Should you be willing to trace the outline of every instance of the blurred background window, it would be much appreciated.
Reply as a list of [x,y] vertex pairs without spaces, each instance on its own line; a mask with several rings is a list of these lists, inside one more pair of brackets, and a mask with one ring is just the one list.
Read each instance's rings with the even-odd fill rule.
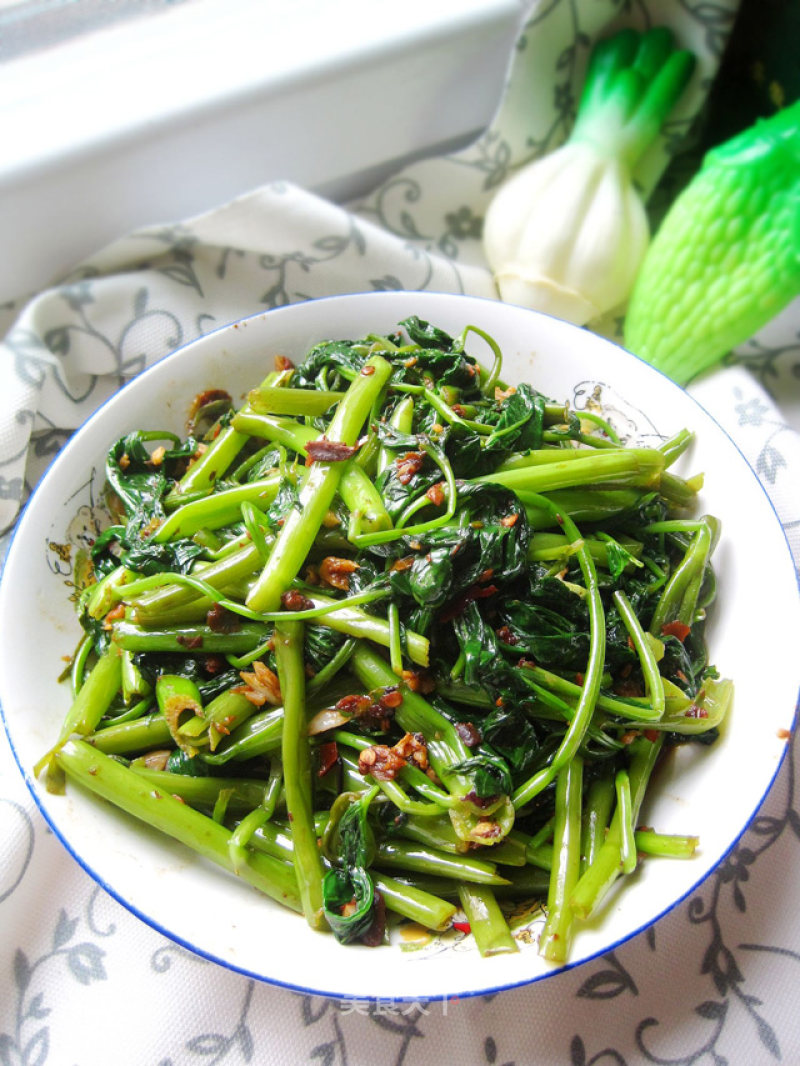
[[155,15],[180,5],[192,3],[197,0],[0,0],[0,61],[16,58],[60,44],[93,31],[142,17]]

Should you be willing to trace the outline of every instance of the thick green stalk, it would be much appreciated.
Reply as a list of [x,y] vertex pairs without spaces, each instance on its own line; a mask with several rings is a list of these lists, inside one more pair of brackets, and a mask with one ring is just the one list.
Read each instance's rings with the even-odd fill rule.
[[263,384],[248,392],[248,405],[254,412],[273,415],[289,415],[299,417],[315,417],[323,414],[343,398],[345,393],[312,389],[280,388]]
[[[571,902],[573,912],[578,919],[585,920],[596,910],[622,871],[622,825],[620,813],[617,809],[612,819],[606,839],[593,862],[582,874],[572,893]],[[631,821],[634,825],[643,801],[647,786],[662,746],[661,736],[652,741],[644,737],[634,741],[631,747],[631,760],[628,772],[631,796]]]
[[666,706],[664,687],[652,645],[648,639],[630,602],[622,590],[616,590],[613,595],[616,606],[639,658],[647,694],[656,717],[662,718]]
[[322,882],[324,872],[314,825],[310,754],[305,707],[305,673],[303,655],[303,627],[301,623],[287,622],[276,626],[274,641],[279,680],[284,703],[283,730],[281,751],[284,770],[284,786],[294,851],[294,861],[306,920],[313,929],[325,928]]
[[614,803],[615,795],[614,779],[606,774],[593,779],[588,789],[582,817],[581,873],[594,861],[604,841]]
[[255,714],[256,706],[241,693],[230,689],[221,693],[209,702],[205,709],[204,716],[208,724],[209,745],[212,752],[216,749],[222,738],[227,737],[245,721]]
[[475,939],[480,955],[484,957],[518,952],[518,946],[512,935],[505,917],[497,903],[493,890],[489,886],[463,883],[458,886],[459,899],[470,925],[470,930]]
[[395,840],[378,843],[376,850],[375,865],[381,868],[412,871],[483,884],[500,885],[507,883],[507,879],[498,874],[496,864],[466,856],[456,856],[428,847],[410,842]]
[[[205,566],[194,568],[194,574],[212,587],[219,591],[248,578],[256,572],[263,561],[256,545],[248,543],[231,554]],[[158,624],[164,613],[177,607],[202,600],[207,611],[213,604],[211,600],[203,597],[193,588],[176,583],[171,583],[136,597],[132,601],[136,621],[142,624]]]
[[168,723],[160,712],[136,720],[108,726],[93,733],[86,740],[98,750],[110,755],[130,755],[162,747],[171,743],[171,735]]
[[442,931],[448,928],[456,909],[453,904],[427,891],[401,882],[383,873],[371,872],[374,888],[381,894],[388,909],[429,929],[436,931]]
[[634,833],[635,847],[638,852],[645,855],[675,858],[692,858],[699,843],[699,837],[691,836],[659,833],[648,829],[637,829]]
[[136,652],[168,652],[189,654],[193,651],[202,654],[242,654],[255,648],[267,638],[267,629],[264,623],[244,623],[237,629],[229,633],[213,631],[204,625],[175,626],[147,629],[129,622],[124,621],[113,624],[113,642],[119,648]]
[[192,806],[212,808],[217,801],[221,792],[228,792],[228,811],[249,811],[262,803],[266,792],[267,782],[253,779],[195,776],[154,769],[137,760],[131,764],[130,769],[159,789],[181,798]]
[[[217,435],[207,447],[205,451],[191,466],[166,499],[168,509],[181,504],[183,497],[206,494],[212,491],[217,481],[224,475],[247,441],[247,434],[240,433],[232,424],[221,428]],[[285,371],[273,371],[264,378],[262,385],[268,387],[279,384],[288,379]],[[248,410],[246,405],[242,410]]]
[[551,962],[563,963],[568,956],[572,933],[573,917],[570,899],[579,877],[581,854],[581,825],[583,760],[577,755],[557,774],[553,854],[550,885],[548,895],[548,916],[540,938],[540,954]]
[[[529,802],[554,780],[561,769],[575,757],[589,726],[597,704],[602,676],[604,670],[606,638],[605,617],[594,563],[584,544],[577,552],[576,556],[584,579],[589,617],[590,647],[584,677],[574,715],[568,725],[560,745],[549,765],[536,773],[526,782],[517,788],[512,797],[514,806],[518,809]],[[561,515],[561,521],[565,534],[575,542],[581,541],[578,529],[567,515]],[[543,506],[552,506],[542,496]]]
[[630,449],[576,452],[571,460],[562,458],[557,461],[484,475],[470,480],[479,483],[500,484],[515,491],[520,490],[539,493],[586,485],[607,485],[657,487],[665,465],[665,458],[657,449],[629,448]]
[[[411,433],[413,424],[414,404],[413,396],[409,395],[402,398],[397,404],[389,419],[389,425],[400,432],[406,434]],[[395,458],[395,452],[391,449],[381,447],[377,463],[377,474],[382,473],[391,465]]]
[[[562,514],[567,513],[577,522],[602,522],[616,517],[638,504],[642,497],[642,490],[631,488],[597,488],[580,486],[556,491],[549,494],[549,498]],[[534,530],[558,528],[551,511],[535,503],[539,495],[521,488],[516,488],[515,492],[525,507],[528,520]]]
[[[383,897],[387,909],[434,931],[442,931],[448,927],[456,910],[454,904],[427,890],[395,879],[385,873],[370,870],[374,887]],[[251,842],[255,848],[288,861],[294,861],[294,851],[289,830],[274,824],[268,824],[261,827],[254,833]],[[447,884],[452,887],[453,882]]]
[[156,682],[155,693],[159,709],[168,724],[173,740],[179,747],[190,755],[194,755],[198,747],[207,743],[207,724],[205,720],[201,695],[195,681],[179,675],[160,674]]
[[280,748],[283,729],[283,707],[271,707],[254,715],[239,726],[227,740],[222,742],[213,755],[202,753],[202,759],[212,765],[222,765],[232,760],[239,761],[270,753]]
[[620,833],[620,852],[622,873],[627,874],[634,872],[637,864],[637,856],[634,835],[632,800],[630,785],[630,780],[627,770],[621,769],[615,774],[615,786]]
[[[356,607],[346,607],[320,616],[314,621],[352,637],[370,641],[388,649],[391,641],[391,632],[389,623],[383,618],[368,613]],[[405,651],[409,659],[417,665],[425,666],[429,665],[429,639],[409,630],[404,633]],[[321,594],[305,592],[304,596],[316,607],[332,607],[337,601]],[[397,683],[396,675],[393,683]]]
[[262,505],[271,503],[277,496],[281,481],[280,474],[274,473],[262,479],[224,490],[202,498],[188,502],[171,513],[156,531],[152,540],[157,543],[191,536],[201,529],[214,530],[238,521],[241,516],[241,506],[244,501]]
[[[282,593],[288,589],[305,561],[340,483],[342,472],[342,462],[314,462],[308,469],[299,491],[298,506],[291,510],[281,528],[264,569],[247,598],[247,605],[254,610],[263,611],[278,610]],[[368,361],[339,404],[327,432],[327,440],[353,446],[376,399],[391,375],[391,364],[378,355]]]
[[122,659],[119,649],[112,644],[98,660],[81,687],[70,708],[59,735],[58,744],[62,743],[73,734],[87,735],[93,732],[119,692],[122,679]]
[[[210,818],[156,787],[152,783],[85,742],[74,740],[66,743],[55,758],[68,777],[156,829],[172,837],[221,867],[233,872],[228,846],[230,832]],[[252,853],[246,865],[237,870],[239,877],[271,898],[296,911],[302,910],[294,868],[269,856]]]
[[304,456],[307,444],[318,437],[318,432],[312,428],[291,419],[257,413],[245,408],[234,416],[233,423],[234,428],[243,434],[267,440],[274,444],[279,445]]
[[186,499],[212,492],[217,480],[221,479],[247,441],[247,435],[238,432],[230,425],[221,429],[218,435],[202,455],[192,463],[187,472],[166,498],[165,503],[168,510],[179,506]]

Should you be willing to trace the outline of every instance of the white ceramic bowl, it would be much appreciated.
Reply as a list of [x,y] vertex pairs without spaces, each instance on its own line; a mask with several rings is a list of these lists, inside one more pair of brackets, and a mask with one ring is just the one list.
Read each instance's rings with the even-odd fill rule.
[[650,442],[687,426],[697,438],[680,469],[707,474],[700,507],[722,519],[723,535],[715,556],[719,593],[708,632],[713,662],[736,683],[735,705],[725,733],[713,747],[681,747],[660,776],[658,794],[642,817],[661,831],[699,834],[701,847],[692,861],[650,860],[575,937],[570,966],[607,951],[652,923],[691,892],[734,845],[760,804],[781,763],[797,704],[800,609],[795,572],[781,527],[760,484],[730,439],[684,391],[629,353],[591,334],[546,316],[490,301],[429,293],[376,293],[321,299],[260,314],[196,340],[161,361],[108,401],[66,445],[35,493],[18,525],[0,588],[0,701],[8,736],[25,779],[47,821],[77,861],[120,902],[168,937],[229,968],[294,989],[341,997],[420,1000],[478,994],[535,981],[558,971],[540,959],[534,942],[516,954],[481,959],[468,939],[435,939],[414,949],[342,947],[332,937],[312,932],[303,921],[183,848],[72,786],[65,796],[49,796],[32,776],[32,766],[55,739],[69,703],[68,689],[55,681],[80,634],[70,601],[69,570],[54,546],[78,545],[98,496],[107,446],[127,431],[143,427],[181,429],[192,397],[206,387],[223,386],[236,398],[263,378],[277,352],[299,360],[316,341],[391,331],[401,319],[413,313],[455,334],[472,322],[496,337],[505,355],[503,376],[510,381],[528,380],[553,399],[581,406],[598,385],[608,412],[628,436]]

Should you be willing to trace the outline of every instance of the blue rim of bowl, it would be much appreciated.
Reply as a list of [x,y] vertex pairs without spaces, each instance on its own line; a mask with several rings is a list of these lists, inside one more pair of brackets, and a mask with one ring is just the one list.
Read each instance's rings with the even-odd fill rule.
[[[785,745],[760,798],[738,833],[713,866],[671,903],[643,924],[585,957],[540,974],[509,983],[424,997],[412,996],[391,996],[395,1003],[429,1003],[469,999],[530,986],[594,961],[640,935],[672,912],[716,873],[735,849],[753,822],[775,783],[792,748],[800,713],[800,682],[798,678],[798,691],[791,728],[792,740]],[[289,991],[346,1002],[383,1001],[387,998],[368,993],[360,994],[344,993],[291,983],[238,966],[194,944],[164,927],[154,918],[144,913],[107,882],[74,849],[50,817],[34,781],[23,766],[15,746],[1,701],[0,715],[13,757],[38,809],[54,834],[74,860],[104,891],[145,924],[172,942],[229,971]],[[295,303],[257,312],[221,326],[186,343],[161,357],[105,400],[70,437],[43,475],[15,522],[0,576],[0,591],[19,529],[40,488],[50,476],[73,440],[87,428],[111,402],[162,364],[198,342],[249,322],[302,307],[304,303]],[[672,388],[685,395],[716,427],[738,454],[764,497],[781,533],[789,558],[793,559],[784,528],[769,495],[737,444],[715,418],[693,397],[665,374],[620,344],[598,335],[592,335],[596,339],[647,366]],[[313,299],[313,303],[355,301],[370,297],[413,299],[443,298],[482,302],[497,306],[497,301],[484,297],[441,292],[403,290],[396,292],[369,292],[339,294]],[[523,308],[515,309],[537,317],[551,318],[562,326],[571,325],[551,315]],[[795,564],[795,590],[800,600],[800,572]]]

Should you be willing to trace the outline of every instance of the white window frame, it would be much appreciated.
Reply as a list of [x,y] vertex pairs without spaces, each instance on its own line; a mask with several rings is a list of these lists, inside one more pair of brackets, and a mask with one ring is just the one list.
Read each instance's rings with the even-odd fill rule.
[[467,142],[488,124],[499,101],[511,49],[526,4],[521,0],[335,0],[197,0],[0,64],[0,303],[41,289],[84,256],[135,227],[190,217],[273,179],[288,179],[341,201],[365,191],[369,184],[405,161]]

